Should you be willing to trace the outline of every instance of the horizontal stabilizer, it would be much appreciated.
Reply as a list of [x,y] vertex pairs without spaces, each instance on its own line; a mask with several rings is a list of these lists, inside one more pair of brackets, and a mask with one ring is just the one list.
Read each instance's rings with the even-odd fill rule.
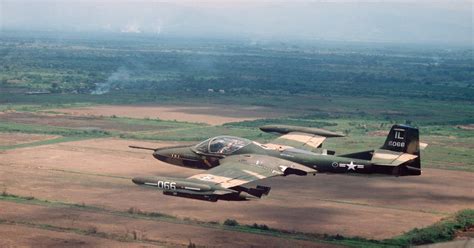
[[397,166],[407,162],[413,160],[419,156],[407,153],[399,152],[398,152],[382,149],[378,149],[373,154],[371,162],[378,165]]
[[424,150],[428,145],[429,144],[425,143],[419,142],[419,148],[420,150]]

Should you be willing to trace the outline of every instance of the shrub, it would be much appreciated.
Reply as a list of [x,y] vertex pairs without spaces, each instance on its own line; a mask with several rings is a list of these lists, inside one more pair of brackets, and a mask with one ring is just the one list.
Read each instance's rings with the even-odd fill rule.
[[135,207],[131,207],[126,211],[130,214],[142,214],[142,211],[139,209]]
[[232,219],[226,219],[223,224],[229,226],[238,226],[239,224],[236,220]]
[[267,225],[263,224],[260,224],[254,223],[251,227],[255,229],[265,230],[269,230],[270,229]]
[[439,242],[449,241],[454,239],[457,231],[462,230],[466,230],[474,226],[474,209],[468,209],[459,212],[452,218],[444,220],[440,222],[424,228],[420,229],[416,228],[406,233],[399,237],[387,241],[390,241],[403,246],[416,245],[429,244]]
[[98,230],[97,227],[92,226],[90,227],[86,230],[86,234],[97,234]]
[[468,210],[464,210],[458,213],[456,217],[456,220],[464,231],[474,226],[474,209],[466,209]]
[[196,244],[190,241],[189,240],[188,248],[196,248],[197,247]]

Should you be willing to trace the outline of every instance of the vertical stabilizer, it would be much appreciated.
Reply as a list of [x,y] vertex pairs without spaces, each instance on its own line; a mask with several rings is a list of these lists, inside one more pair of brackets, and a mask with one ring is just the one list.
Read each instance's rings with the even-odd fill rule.
[[[406,125],[402,125],[398,124],[392,127],[386,139],[384,144],[378,152],[383,152],[383,150],[386,150],[400,154],[398,158],[393,161],[399,161],[403,163],[403,165],[397,167],[396,172],[400,175],[420,175],[421,173],[420,143],[419,142],[419,129]],[[410,155],[415,158],[410,160]],[[381,157],[377,153],[376,157]],[[404,162],[405,159],[410,161]]]
[[397,124],[399,125],[393,125],[386,139],[384,145],[380,148],[383,149],[397,152],[401,152],[415,155],[419,155],[419,133],[418,129],[410,126]]

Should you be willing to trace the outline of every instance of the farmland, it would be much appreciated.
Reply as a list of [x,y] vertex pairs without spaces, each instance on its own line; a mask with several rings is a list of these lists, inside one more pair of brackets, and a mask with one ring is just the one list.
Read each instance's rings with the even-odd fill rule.
[[[474,205],[472,176],[474,172],[474,83],[472,49],[459,47],[449,48],[413,45],[314,42],[249,44],[244,41],[186,40],[175,38],[151,39],[145,36],[131,36],[85,34],[81,37],[66,33],[61,40],[46,32],[25,34],[11,31],[0,37],[0,189],[4,192],[0,198],[0,233],[10,238],[0,240],[0,246],[15,244],[31,245],[31,240],[37,240],[45,246],[72,244],[79,245],[126,246],[223,246],[230,243],[236,246],[269,244],[275,246],[327,247],[352,246],[401,246],[392,240],[415,228],[424,228]],[[423,174],[419,177],[363,177],[336,175],[318,175],[314,177],[289,177],[265,180],[260,183],[272,187],[271,195],[258,201],[210,203],[171,197],[135,186],[130,180],[133,176],[151,175],[187,177],[199,171],[165,164],[156,160],[146,151],[129,149],[128,145],[158,147],[196,143],[214,135],[234,135],[265,142],[277,137],[257,130],[263,124],[287,124],[323,128],[344,133],[346,137],[327,140],[323,146],[340,154],[376,148],[382,144],[391,124],[404,123],[419,127],[421,141],[430,144],[422,153]],[[226,220],[235,220],[239,225],[225,226]]]

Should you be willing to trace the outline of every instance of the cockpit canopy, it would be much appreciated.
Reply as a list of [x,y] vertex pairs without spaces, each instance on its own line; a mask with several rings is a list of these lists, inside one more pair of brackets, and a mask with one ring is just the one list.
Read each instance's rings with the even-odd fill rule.
[[230,136],[218,136],[206,140],[196,145],[194,148],[195,151],[201,153],[227,155],[231,154],[240,149],[250,144],[252,141],[242,138]]

